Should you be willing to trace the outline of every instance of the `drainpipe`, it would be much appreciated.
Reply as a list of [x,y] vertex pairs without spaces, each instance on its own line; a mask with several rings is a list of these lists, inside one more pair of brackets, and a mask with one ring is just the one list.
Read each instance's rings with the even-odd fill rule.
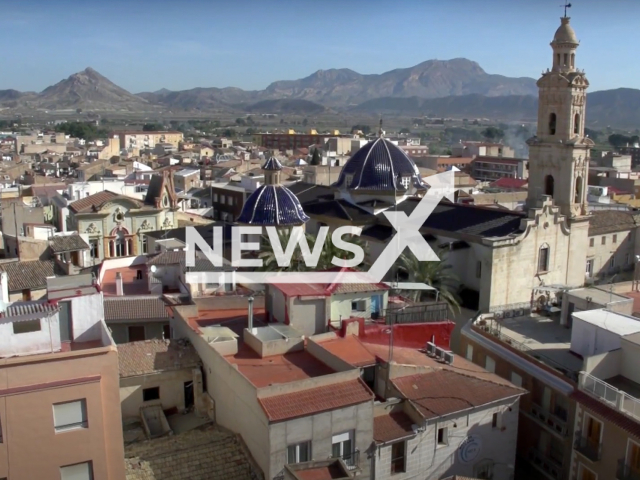
[[253,333],[253,306],[254,298],[255,297],[251,296],[248,299],[248,330]]

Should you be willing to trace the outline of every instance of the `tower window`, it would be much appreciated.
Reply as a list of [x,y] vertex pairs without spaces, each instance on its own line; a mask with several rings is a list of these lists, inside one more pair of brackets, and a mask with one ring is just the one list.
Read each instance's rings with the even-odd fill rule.
[[554,179],[552,175],[547,175],[545,178],[545,195],[552,196],[553,196],[554,192]]
[[564,66],[567,66],[568,64],[568,54],[565,53],[564,56]]
[[560,63],[560,58],[561,58],[559,53],[557,54],[556,55],[556,63],[559,67]]
[[549,269],[549,265],[550,249],[547,244],[543,244],[540,248],[539,252],[538,267],[538,271],[539,273],[543,272],[547,272]]
[[549,134],[551,135],[555,135],[556,131],[556,127],[557,119],[555,112],[550,114],[549,123]]
[[574,119],[574,132],[575,134],[579,134],[580,132],[580,114],[576,113]]
[[571,54],[571,67],[574,68],[575,66],[575,54]]
[[582,201],[582,179],[581,177],[577,177],[576,181],[575,190],[575,203],[581,203]]

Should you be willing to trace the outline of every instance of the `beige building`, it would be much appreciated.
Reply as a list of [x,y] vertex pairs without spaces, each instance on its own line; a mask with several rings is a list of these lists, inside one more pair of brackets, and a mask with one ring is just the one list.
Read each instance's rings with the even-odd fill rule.
[[[3,317],[0,323],[0,355],[2,359],[0,401],[1,434],[0,449],[0,477],[16,479],[42,479],[83,480],[102,479],[125,480],[123,437],[119,414],[118,357],[115,345],[101,316],[102,296],[93,286],[49,290],[49,298],[56,302],[47,304],[31,302],[15,306],[3,306]],[[84,293],[78,296],[77,288]]]
[[310,165],[303,168],[303,182],[314,185],[324,185],[328,186],[336,182],[339,177],[343,166],[327,166],[323,165],[315,166]]
[[177,150],[181,141],[185,140],[182,132],[172,131],[122,131],[113,133],[111,138],[118,138],[120,150],[126,150],[130,152],[149,149],[153,150],[157,144],[161,143],[172,144]]

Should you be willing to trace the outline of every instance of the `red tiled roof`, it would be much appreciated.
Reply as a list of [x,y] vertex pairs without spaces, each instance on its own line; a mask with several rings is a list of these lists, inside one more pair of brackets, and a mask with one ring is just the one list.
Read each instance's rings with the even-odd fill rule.
[[404,438],[414,434],[412,428],[413,422],[409,416],[403,412],[395,412],[388,414],[382,415],[374,418],[374,425],[373,438],[378,443],[385,443]]
[[376,358],[356,336],[351,335],[327,340],[320,343],[323,348],[352,365],[358,367],[374,365],[376,362]]
[[340,383],[327,385],[295,392],[258,399],[270,422],[274,422],[292,419],[372,401],[374,395],[360,379]]
[[503,188],[522,188],[528,184],[528,180],[524,179],[520,179],[504,177],[497,180],[491,184],[492,187]]
[[635,420],[579,390],[575,390],[570,396],[583,406],[619,427],[638,438],[640,438],[640,423]]
[[75,201],[69,204],[69,208],[78,213],[85,213],[100,209],[104,204],[116,198],[124,198],[131,201],[137,205],[141,206],[143,203],[139,200],[122,195],[106,190]]
[[430,372],[393,379],[392,383],[405,398],[411,400],[421,414],[427,419],[438,417],[526,393],[523,389],[494,382],[474,377],[449,370],[442,369]]

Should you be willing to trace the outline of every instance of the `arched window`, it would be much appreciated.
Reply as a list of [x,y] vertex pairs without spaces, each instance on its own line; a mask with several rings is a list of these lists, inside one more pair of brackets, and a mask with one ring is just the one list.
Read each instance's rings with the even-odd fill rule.
[[557,118],[555,113],[551,113],[549,119],[549,134],[551,135],[555,135],[556,131],[556,126]]
[[115,256],[114,243],[114,241],[109,241],[109,257],[112,258]]
[[571,67],[574,68],[575,68],[575,54],[571,54]]
[[580,132],[580,114],[576,113],[574,119],[574,134],[579,134]]
[[560,57],[561,59],[559,52],[556,56],[556,65],[559,66],[560,64]]
[[547,175],[545,178],[545,195],[552,196],[553,198],[554,190],[554,179],[552,175]]
[[549,271],[550,249],[549,245],[545,243],[541,246],[539,250],[538,265],[538,273],[546,272]]
[[125,256],[125,240],[124,235],[122,232],[118,232],[115,242],[115,252],[117,257],[121,257]]
[[568,54],[565,53],[564,56],[564,66],[568,66]]
[[577,177],[576,181],[575,190],[575,203],[581,203],[582,201],[582,179],[581,177]]

